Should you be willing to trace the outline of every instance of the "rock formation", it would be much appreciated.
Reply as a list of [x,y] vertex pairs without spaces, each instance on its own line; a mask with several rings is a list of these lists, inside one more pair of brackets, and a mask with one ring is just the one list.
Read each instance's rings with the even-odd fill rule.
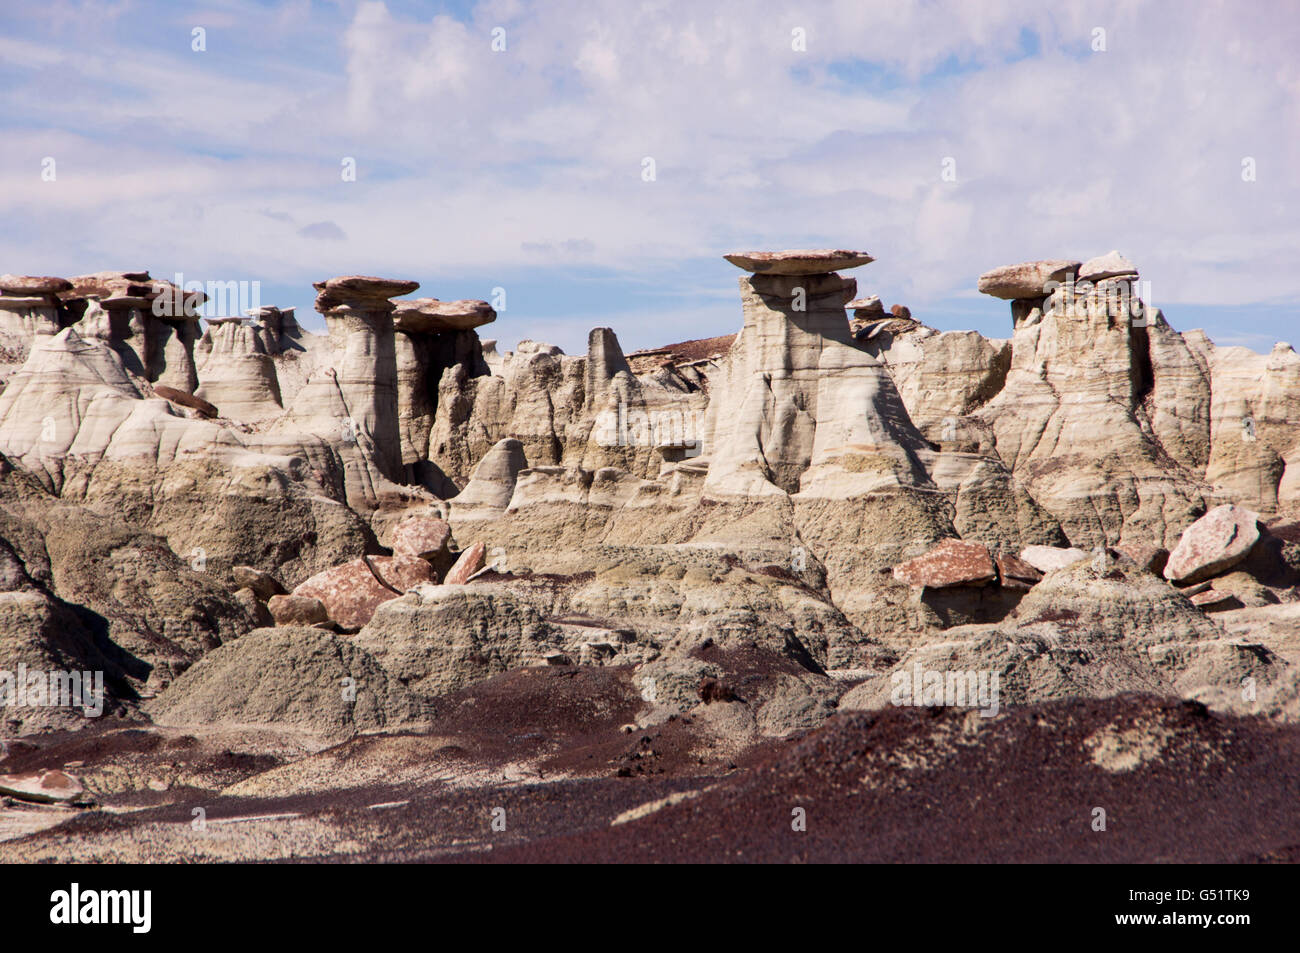
[[[935,329],[840,274],[872,257],[849,249],[741,253],[737,333],[624,353],[615,328],[591,330],[585,355],[522,339],[512,352],[479,339],[498,315],[487,302],[411,298],[416,281],[344,275],[314,285],[327,334],[300,327],[290,309],[209,318],[200,339],[196,294],[130,271],[67,278],[0,276],[0,669],[101,671],[112,723],[159,739],[183,732],[196,746],[182,775],[142,752],[132,766],[53,778],[70,758],[63,734],[27,761],[0,757],[0,790],[77,792],[64,801],[135,805],[144,789],[186,807],[193,791],[230,803],[409,784],[409,791],[662,777],[714,785],[791,738],[838,738],[836,724],[895,724],[897,679],[954,671],[1001,681],[991,732],[1029,713],[1074,705],[1097,765],[1118,765],[1101,713],[1127,706],[1153,719],[1176,701],[1134,700],[1134,692],[1207,705],[1214,718],[1264,717],[1291,731],[1300,714],[1300,360],[1288,344],[1267,354],[1219,347],[1142,302],[1140,274],[1118,251],[1087,260],[1051,259],[993,269],[978,290],[1011,303],[1005,337]],[[67,707],[4,709],[0,737],[29,744],[42,733],[119,730]],[[160,835],[131,850],[238,860],[238,850]],[[599,829],[635,827],[652,798],[619,805]],[[102,843],[80,832],[76,856],[98,856]]]

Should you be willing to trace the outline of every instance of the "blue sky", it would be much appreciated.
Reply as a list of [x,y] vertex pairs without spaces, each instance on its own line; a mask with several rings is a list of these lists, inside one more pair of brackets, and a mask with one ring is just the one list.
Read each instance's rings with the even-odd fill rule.
[[[1116,247],[1136,262],[1171,324],[1265,351],[1277,340],[1300,341],[1300,274],[1292,258],[1300,233],[1300,8],[1282,2],[967,3],[837,0],[816,3],[593,0],[586,2],[152,2],[58,0],[0,8],[0,272],[49,274],[144,268],[159,276],[261,282],[263,302],[294,306],[313,327],[311,281],[349,272],[417,279],[423,296],[487,298],[504,287],[508,307],[485,333],[507,349],[527,337],[582,352],[590,326],[613,326],[627,349],[733,332],[741,320],[734,268],[720,258],[727,251],[805,247],[864,248],[878,260],[854,272],[861,288],[939,328],[1009,334],[1008,305],[974,292],[977,274],[998,265],[1040,257],[1091,257]],[[341,178],[345,157],[356,160],[356,181]],[[505,50],[492,51],[494,29],[504,30]],[[205,50],[193,50],[194,29],[204,29]]]

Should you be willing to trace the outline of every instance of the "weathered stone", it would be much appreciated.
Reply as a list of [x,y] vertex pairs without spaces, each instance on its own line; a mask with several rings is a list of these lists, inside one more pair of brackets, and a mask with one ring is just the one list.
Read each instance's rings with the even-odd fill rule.
[[1043,260],[999,267],[982,274],[978,280],[978,290],[982,293],[1004,299],[1031,299],[1042,298],[1049,294],[1048,282],[1063,281],[1068,273],[1077,273],[1081,262],[1066,260]]
[[496,321],[497,313],[488,302],[479,300],[461,300],[446,302],[431,298],[394,301],[393,319],[396,330],[411,333],[439,333],[472,329]]
[[1089,553],[1075,548],[1063,548],[1040,545],[1031,545],[1023,549],[1020,554],[1020,559],[1034,568],[1044,573],[1067,567],[1081,560],[1089,558]]
[[459,585],[465,583],[477,572],[484,567],[486,556],[486,545],[481,541],[475,543],[463,552],[449,571],[443,581],[443,585]]
[[416,516],[407,518],[394,527],[391,536],[391,546],[396,556],[412,556],[430,560],[434,559],[447,550],[451,535],[451,529],[445,521],[434,517]]
[[275,595],[268,600],[267,606],[277,626],[308,626],[327,621],[329,617],[324,603],[318,598],[291,594],[287,595]]
[[1106,254],[1091,259],[1081,265],[1078,272],[1078,280],[1097,281],[1118,277],[1136,277],[1138,272],[1135,266],[1117,251],[1112,251]]
[[1171,554],[1163,572],[1165,578],[1177,583],[1196,582],[1219,574],[1241,562],[1260,538],[1257,513],[1228,503],[1212,509],[1185,530]]
[[1168,561],[1169,551],[1161,547],[1149,544],[1132,542],[1119,544],[1114,547],[1115,552],[1139,566],[1152,572],[1158,574],[1162,573]]
[[1044,573],[1013,554],[1007,553],[998,553],[995,559],[1001,584],[1006,588],[1022,589],[1026,590],[1042,579]]
[[950,539],[942,542],[926,553],[895,567],[893,573],[895,579],[909,585],[934,589],[958,585],[983,583],[996,578],[997,572],[988,548],[981,543]]
[[243,565],[236,565],[231,568],[231,575],[237,589],[247,588],[251,590],[264,602],[276,595],[286,594],[287,590],[271,573],[265,572],[254,567]]
[[263,599],[259,598],[252,588],[238,588],[234,593],[235,601],[243,608],[255,626],[260,627],[273,626],[275,623]]
[[1234,593],[1211,588],[1193,594],[1189,597],[1192,604],[1205,611],[1221,611],[1233,607],[1239,607],[1240,603]]
[[885,318],[886,312],[878,295],[872,295],[862,298],[858,298],[847,303],[846,307],[854,311],[854,317],[866,320],[881,319]]
[[825,274],[867,264],[874,260],[869,254],[860,251],[838,250],[788,250],[776,252],[747,252],[724,255],[725,259],[743,270],[760,274],[792,276],[808,276]]
[[44,296],[56,294],[73,289],[72,283],[66,279],[59,277],[33,276],[20,276],[5,274],[0,277],[0,291],[7,295],[22,296]]
[[379,605],[404,593],[415,585],[437,581],[428,561],[411,555],[397,555],[392,557],[361,557],[314,575],[296,587],[293,594],[297,597],[313,597],[322,603],[330,619],[348,628],[359,628],[367,623]]

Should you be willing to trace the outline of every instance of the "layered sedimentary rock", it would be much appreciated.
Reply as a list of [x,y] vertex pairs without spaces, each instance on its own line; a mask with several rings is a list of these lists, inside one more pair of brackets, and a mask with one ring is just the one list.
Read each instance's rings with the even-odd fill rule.
[[260,326],[240,318],[209,319],[202,349],[206,356],[200,371],[202,383],[195,392],[198,396],[215,404],[230,419],[253,422],[279,416],[283,409],[275,365]]
[[[984,278],[984,290],[1011,301],[1009,338],[933,329],[830,269],[865,265],[870,255],[837,250],[742,254],[740,333],[624,354],[614,328],[595,327],[581,356],[530,340],[502,353],[476,335],[496,314],[484,301],[394,300],[416,283],[343,276],[316,285],[328,335],[306,333],[287,311],[266,307],[242,319],[213,319],[198,345],[185,337],[195,322],[154,313],[166,289],[133,272],[74,279],[0,279],[0,296],[35,296],[45,310],[9,324],[25,355],[0,394],[0,506],[19,516],[0,526],[0,614],[30,634],[4,643],[8,658],[92,660],[114,672],[110,700],[132,718],[157,713],[319,730],[283,708],[217,703],[217,692],[280,649],[297,659],[342,651],[329,629],[356,633],[358,671],[382,672],[404,705],[417,705],[520,667],[609,667],[628,673],[647,705],[639,720],[730,715],[745,738],[816,726],[851,685],[866,680],[853,703],[875,704],[882,676],[901,660],[931,664],[941,643],[1004,674],[1022,700],[1145,688],[1230,701],[1213,679],[1257,677],[1268,687],[1268,715],[1292,717],[1287,628],[1300,562],[1286,509],[1295,499],[1300,359],[1285,345],[1266,355],[1216,347],[1201,335],[1176,333],[1158,310],[1141,307],[1137,270],[1119,254],[1010,266]],[[1221,502],[1258,514],[1258,537],[1198,544],[1197,519]],[[1247,622],[1253,612],[1270,642],[1251,659],[1220,635]],[[232,647],[269,622],[321,633],[252,640],[246,659]],[[69,548],[77,533],[97,534],[98,575],[79,563]],[[346,711],[330,712],[325,733],[382,730],[406,717],[348,725]],[[736,680],[741,655],[768,674],[750,697]],[[117,658],[104,655],[80,608],[104,618]],[[1107,641],[1128,619],[1141,630],[1140,652]],[[220,654],[225,668],[181,684],[197,661]],[[314,696],[289,690],[277,674],[268,683],[290,707]],[[1167,645],[1150,631],[1189,620],[1190,630]],[[171,705],[141,707],[133,692],[173,694]],[[1082,652],[1104,659],[1095,678],[1072,661]],[[1070,612],[1090,621],[1085,636],[1072,629]],[[73,724],[32,718],[22,730]]]

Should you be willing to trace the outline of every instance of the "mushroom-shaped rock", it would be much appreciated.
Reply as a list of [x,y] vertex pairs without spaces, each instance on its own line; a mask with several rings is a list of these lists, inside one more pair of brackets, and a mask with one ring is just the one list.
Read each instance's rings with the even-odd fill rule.
[[773,252],[744,252],[725,255],[725,259],[743,270],[758,274],[793,276],[807,276],[824,274],[867,264],[873,261],[873,257],[864,252],[838,249],[823,249],[819,250],[789,250]]
[[1198,582],[1219,574],[1241,562],[1260,538],[1257,513],[1231,504],[1225,504],[1212,509],[1186,529],[1170,556],[1163,572],[1164,577],[1173,582],[1183,584]]
[[1078,276],[1079,280],[1096,281],[1119,277],[1136,277],[1138,272],[1135,266],[1118,251],[1113,250],[1108,253],[1089,260],[1080,266]]
[[894,567],[893,574],[895,579],[909,585],[933,589],[966,584],[977,584],[989,581],[996,577],[996,568],[988,548],[981,543],[952,539],[942,541],[927,553]]
[[436,333],[469,330],[495,321],[497,314],[488,302],[479,300],[462,300],[443,302],[433,298],[394,301],[394,325],[397,330],[412,333]]
[[1008,300],[1043,298],[1050,293],[1049,283],[1064,281],[1067,274],[1077,273],[1081,262],[1069,260],[1041,260],[996,268],[981,275],[978,280],[978,290],[982,293]]

